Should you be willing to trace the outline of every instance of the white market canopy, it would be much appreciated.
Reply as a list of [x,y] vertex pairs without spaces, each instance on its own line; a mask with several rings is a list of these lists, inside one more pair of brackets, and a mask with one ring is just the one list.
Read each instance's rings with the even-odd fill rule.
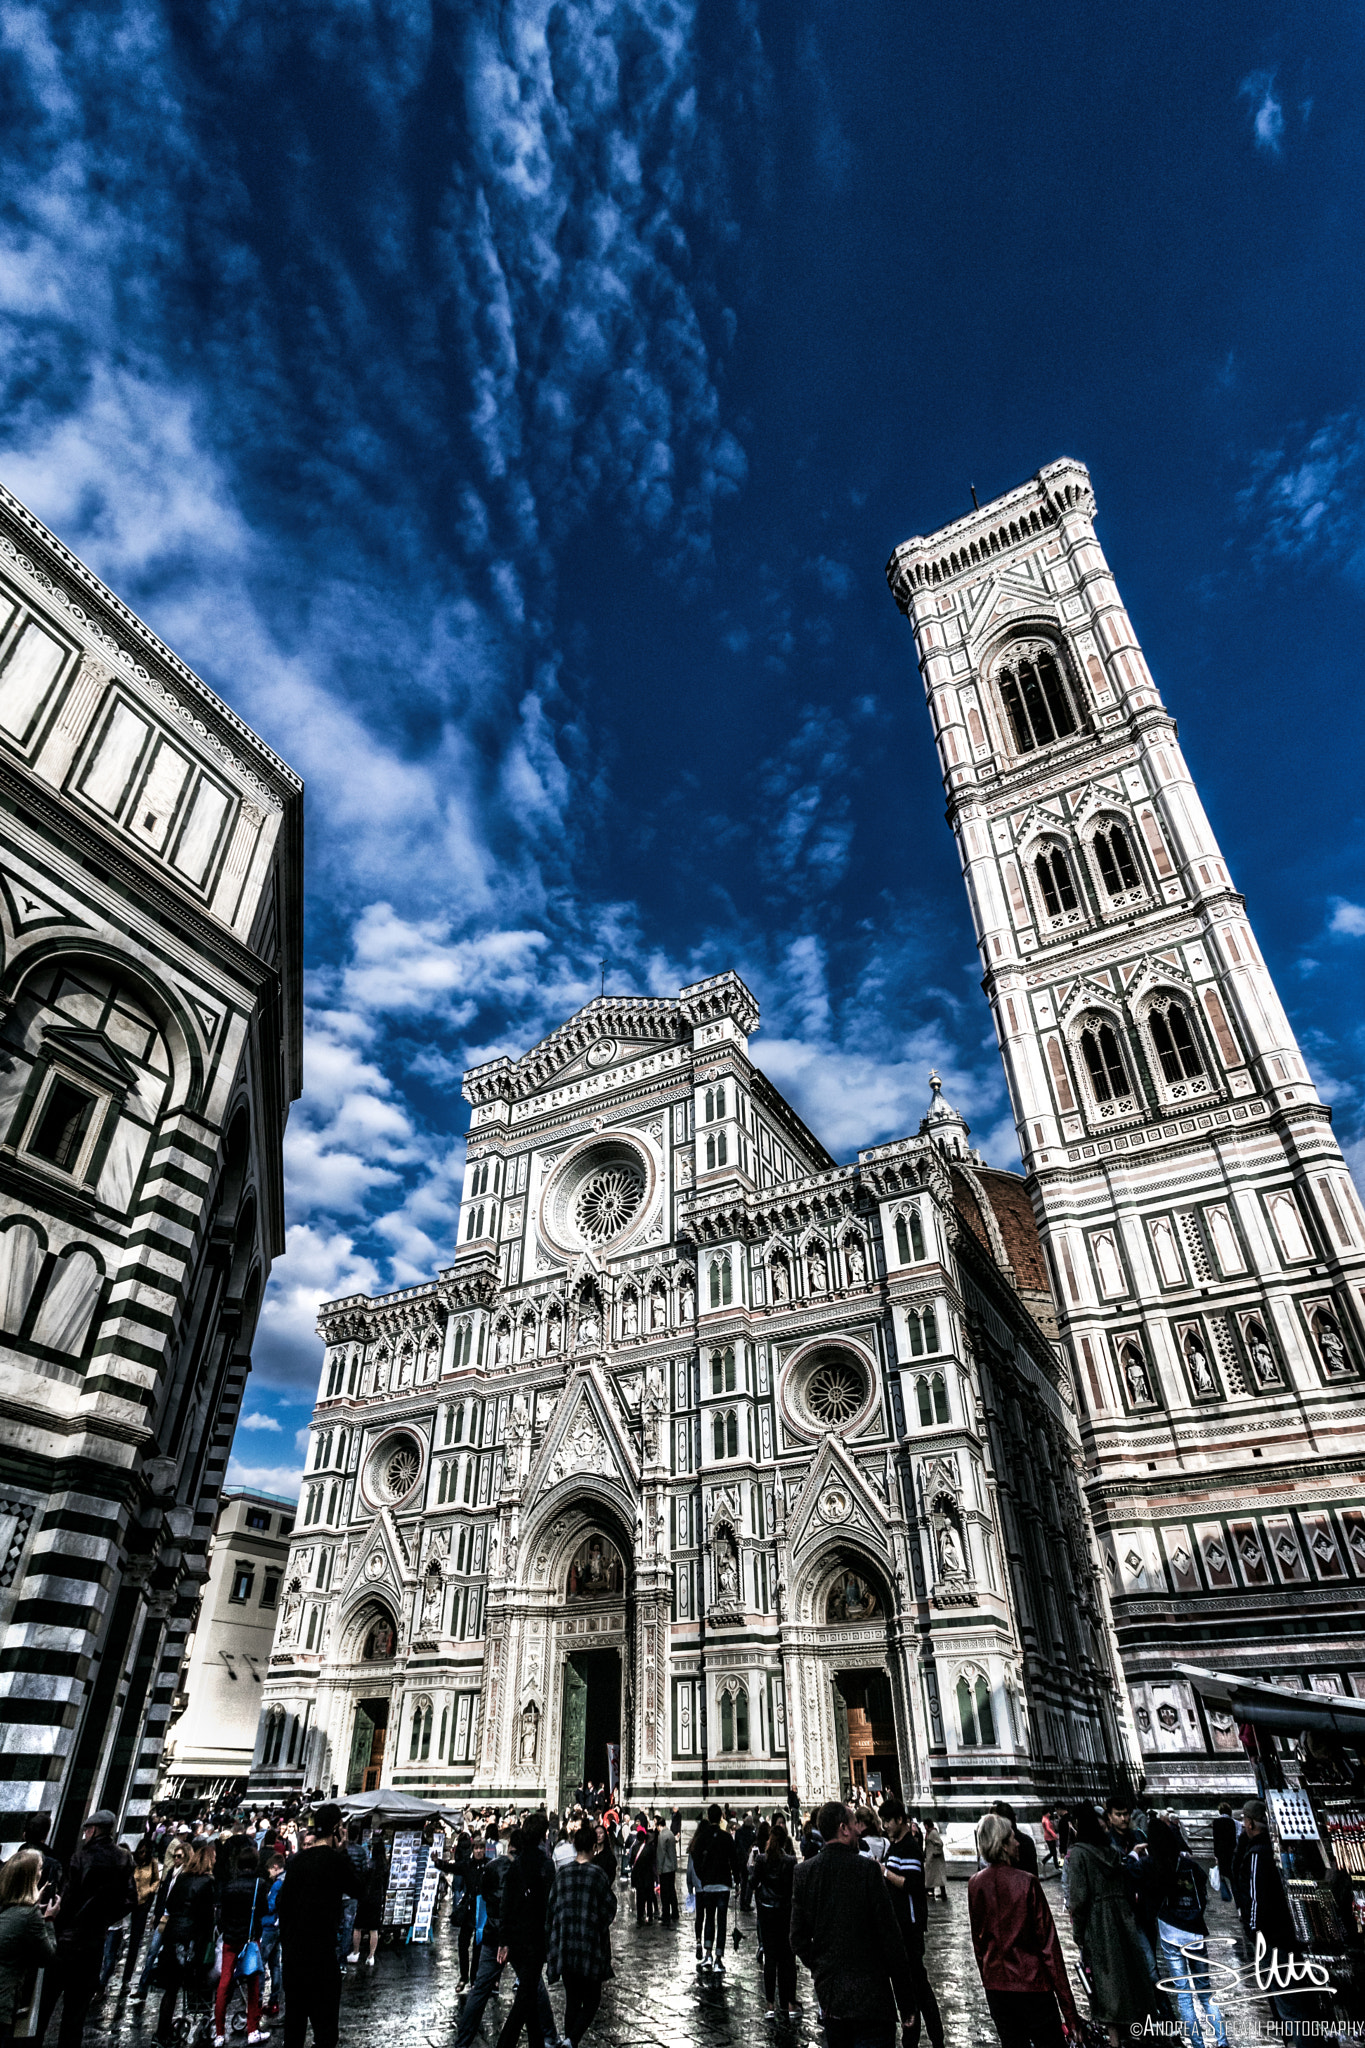
[[340,1798],[335,1802],[349,1820],[367,1820],[378,1827],[399,1824],[419,1827],[430,1821],[440,1821],[449,1817],[451,1810],[390,1787]]
[[1206,1701],[1226,1708],[1239,1721],[1287,1733],[1310,1731],[1335,1733],[1358,1745],[1365,1744],[1365,1700],[1288,1686],[1266,1680],[1253,1680],[1178,1663],[1174,1670],[1190,1681]]

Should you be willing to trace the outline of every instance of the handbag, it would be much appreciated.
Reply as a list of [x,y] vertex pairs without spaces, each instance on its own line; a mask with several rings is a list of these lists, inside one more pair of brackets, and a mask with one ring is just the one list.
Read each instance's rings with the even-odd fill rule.
[[[254,1938],[249,1938],[237,1955],[234,1975],[244,1979],[259,1975],[264,1968],[259,1942]],[[256,1907],[259,1890],[259,1880],[254,1887],[249,1930],[255,1926]]]

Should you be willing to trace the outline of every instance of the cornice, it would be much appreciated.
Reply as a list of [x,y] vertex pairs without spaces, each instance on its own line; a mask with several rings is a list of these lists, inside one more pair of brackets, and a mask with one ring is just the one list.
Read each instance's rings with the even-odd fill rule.
[[[991,562],[1055,528],[1068,513],[1078,509],[1093,519],[1096,504],[1087,468],[1073,459],[1064,458],[1042,468],[1025,483],[926,536],[914,536],[895,549],[885,570],[892,595],[902,612],[907,612],[918,589],[979,576]],[[1026,532],[1009,534],[1010,523],[1026,525]]]
[[[197,711],[247,749],[257,761],[257,774],[245,773],[255,783],[263,770],[266,779],[261,785],[277,809],[302,797],[303,781],[235,712],[7,488],[0,484],[0,552],[8,553],[4,540],[14,542],[17,565],[38,581],[60,608],[68,610],[116,668],[123,667],[148,682],[169,681],[193,694]],[[53,570],[78,586],[94,608],[93,612],[73,604],[68,591],[53,577]],[[143,658],[141,663],[121,646],[113,627],[134,639]],[[21,552],[29,547],[47,559],[48,567]],[[222,735],[201,730],[201,736],[222,743]]]

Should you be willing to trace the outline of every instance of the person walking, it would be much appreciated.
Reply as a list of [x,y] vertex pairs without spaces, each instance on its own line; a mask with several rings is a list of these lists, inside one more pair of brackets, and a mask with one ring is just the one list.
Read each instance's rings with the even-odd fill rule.
[[680,1917],[676,1886],[678,1862],[678,1844],[677,1837],[671,1826],[666,1828],[660,1823],[656,1829],[655,1846],[655,1858],[659,1889],[660,1920],[663,1925],[678,1925]]
[[152,1836],[147,1832],[139,1841],[133,1853],[133,1877],[135,1896],[129,1927],[120,1995],[127,1998],[136,1968],[148,1919],[161,1881],[162,1867]]
[[57,2048],[81,2048],[86,2014],[97,1993],[109,1929],[130,1913],[136,1901],[131,1854],[112,1839],[117,1817],[107,1808],[92,1813],[82,1828],[82,1842],[73,1855],[63,1887],[59,1912],[55,1918],[56,1956],[46,1974],[36,2039],[41,2043],[59,1994],[63,2008]]
[[752,1866],[752,1894],[756,1905],[768,2020],[776,2018],[779,2002],[786,2017],[795,2017],[800,2009],[796,2002],[796,1957],[791,1945],[792,1896],[797,1860],[785,1822],[778,1817],[769,1826]]
[[161,1943],[156,1962],[156,1978],[161,1991],[156,2037],[162,2048],[172,2048],[175,2040],[175,2007],[182,1990],[192,2002],[204,1992],[213,1952],[215,1905],[213,1874],[214,1854],[213,1843],[198,1839],[187,1849],[167,1891],[160,1925]]
[[149,1986],[154,1976],[163,1938],[162,1922],[165,1914],[167,1897],[171,1886],[186,1857],[185,1839],[176,1833],[166,1840],[161,1866],[161,1879],[150,1910],[151,1933],[143,1966],[130,2002],[138,2005],[145,2000]]
[[714,1802],[698,1825],[688,1851],[687,1870],[689,1888],[697,1897],[696,1958],[703,1969],[725,1971],[724,1953],[729,1896],[736,1877],[733,1838],[722,1827],[722,1808]]
[[1224,2048],[1226,2034],[1222,2013],[1211,1994],[1204,1912],[1208,1881],[1175,1827],[1155,1816],[1149,1821],[1148,1840],[1156,1908],[1156,1926],[1168,1987],[1175,1990],[1178,2007],[1192,2048],[1204,2048],[1195,2001],[1202,2005],[1216,2048]]
[[303,2048],[311,2022],[314,2048],[336,2048],[342,1975],[335,1949],[344,1898],[355,1897],[359,1881],[355,1868],[340,1846],[343,1832],[340,1807],[326,1801],[315,1809],[306,1845],[290,1859],[277,1900],[285,1995],[284,2048]]
[[1149,2017],[1162,2017],[1145,1942],[1135,1918],[1124,1858],[1113,1844],[1103,1821],[1093,1807],[1078,1806],[1073,1813],[1076,1838],[1067,1857],[1067,1897],[1074,1933],[1091,1979],[1093,2018],[1107,2028],[1113,2048],[1132,2026]]
[[506,1858],[498,1856],[486,1837],[476,1837],[477,1846],[474,1888],[476,1949],[469,1989],[462,2005],[455,2038],[455,2048],[468,2048],[481,2022],[482,2015],[501,1978],[502,1964],[497,1955],[501,1941],[502,1898],[505,1882],[514,1865]]
[[968,1913],[973,1946],[986,2000],[1003,2048],[1063,2048],[1063,2025],[1079,2036],[1079,2017],[1067,1974],[1055,1923],[1038,1877],[1017,1868],[1018,1837],[1009,1819],[991,1812],[981,1821],[976,1840],[986,1865],[968,1881]]
[[915,2016],[914,1993],[908,1960],[882,1871],[871,1858],[861,1856],[853,1813],[841,1802],[830,1802],[820,1809],[816,1826],[824,1844],[817,1855],[794,1872],[790,1931],[791,1947],[812,1973],[829,2048],[893,2048],[898,2007],[904,2045],[908,2048]]
[[931,1816],[926,1824],[924,1838],[925,1849],[924,1860],[924,1872],[926,1891],[929,1897],[937,1897],[946,1902],[948,1897],[946,1881],[946,1858],[943,1837],[935,1819]]
[[1044,1809],[1041,1822],[1045,1847],[1045,1861],[1050,1862],[1054,1868],[1060,1868],[1060,1861],[1058,1851],[1058,1833],[1051,1809]]
[[1039,1875],[1037,1847],[1030,1831],[1020,1828],[1012,1806],[1004,1801],[996,1801],[991,1809],[994,1814],[1007,1820],[1014,1830],[1018,1846],[1014,1859],[1015,1866],[1035,1877]]
[[369,1950],[364,1967],[375,1968],[388,1880],[388,1865],[382,1837],[372,1835],[367,1861],[358,1875],[359,1897],[354,1916],[350,1951],[346,1959],[349,1966],[359,1966],[364,1940],[368,1936]]
[[283,1880],[285,1858],[281,1849],[266,1850],[261,1859],[264,1888],[264,1905],[261,1924],[260,1945],[263,1968],[269,1979],[269,2002],[265,2010],[266,2018],[275,2018],[279,2015],[282,1980],[278,1915],[278,1899]]
[[734,1835],[734,1849],[736,1873],[739,1886],[738,1908],[742,1912],[749,1911],[752,1901],[749,1868],[757,1833],[754,1816],[751,1812],[744,1815]]
[[[1242,1808],[1242,1835],[1235,1860],[1235,1893],[1240,1916],[1255,1958],[1262,1958],[1257,1975],[1268,1981],[1272,1956],[1282,1963],[1303,1946],[1296,1935],[1268,1830],[1267,1807],[1262,1800],[1253,1797]],[[1307,1998],[1273,1992],[1269,1998],[1270,2008],[1285,2038],[1300,2038],[1300,2024],[1307,2016]]]
[[[248,2018],[248,2041],[252,2048],[271,2037],[260,2026],[263,1971],[259,1947],[268,1893],[252,1838],[242,1838],[235,1847],[233,1870],[219,1898],[218,1915],[222,1944],[222,1957],[215,2003],[215,2048],[225,2048],[227,2002],[241,1958],[245,1964],[241,1972],[247,1986]],[[255,1970],[245,1967],[246,1954],[255,1945]]]
[[562,1980],[565,1990],[564,2033],[573,2048],[578,2048],[600,2005],[602,1980],[612,1972],[608,1929],[617,1909],[615,1889],[595,1861],[596,1830],[586,1822],[573,1837],[574,1862],[558,1870],[550,1903],[546,1961],[548,1980]]
[[55,1899],[45,1904],[41,1902],[43,1859],[41,1852],[32,1848],[18,1851],[0,1869],[0,2048],[9,2048],[14,2038],[15,2024],[25,1985],[31,1982],[34,1970],[50,1967],[56,1955],[56,1939],[50,1924],[59,1909]]
[[554,1873],[550,1858],[542,1851],[548,1830],[547,1816],[542,1811],[529,1816],[522,1824],[518,1852],[504,1887],[501,1938],[497,1952],[499,1964],[511,1960],[517,1980],[517,1991],[498,2038],[497,2048],[515,2048],[524,2026],[530,2048],[546,2048],[542,2010],[550,2006],[542,1975],[547,1952],[547,1918]]
[[882,1805],[882,1823],[886,1830],[888,1846],[883,1869],[912,1974],[916,2010],[909,2037],[917,2043],[922,2014],[932,2048],[943,2048],[944,2032],[940,2010],[924,1964],[925,1933],[927,1926],[927,1904],[923,1868],[923,1842],[897,1795],[888,1795]]
[[1230,1802],[1223,1800],[1212,1823],[1212,1841],[1214,1860],[1217,1869],[1220,1898],[1230,1903],[1234,1898],[1232,1880],[1237,1858],[1237,1827],[1232,1817]]
[[636,1899],[636,1924],[641,1927],[655,1919],[656,1837],[652,1831],[643,1828],[638,1831],[632,1854],[630,1876]]

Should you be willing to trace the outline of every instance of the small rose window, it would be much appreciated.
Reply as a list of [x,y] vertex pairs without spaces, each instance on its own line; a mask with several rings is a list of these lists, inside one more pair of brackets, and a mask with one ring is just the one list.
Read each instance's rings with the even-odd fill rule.
[[823,1364],[812,1373],[805,1387],[805,1404],[813,1420],[826,1427],[847,1423],[860,1411],[866,1398],[866,1382],[860,1369],[850,1361],[841,1359]]

